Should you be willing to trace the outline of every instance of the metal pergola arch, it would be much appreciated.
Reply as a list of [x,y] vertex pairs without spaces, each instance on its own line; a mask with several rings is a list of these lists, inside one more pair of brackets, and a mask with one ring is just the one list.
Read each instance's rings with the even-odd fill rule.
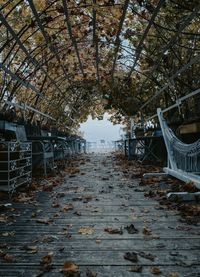
[[[167,1],[161,0],[153,4],[151,2],[152,9],[150,13],[142,1],[122,1],[118,0],[110,2],[106,0],[99,1],[99,3],[95,0],[80,2],[72,1],[68,4],[66,0],[57,0],[48,2],[44,9],[37,10],[37,6],[34,0],[19,1],[13,6],[12,1],[8,1],[0,8],[1,14],[0,21],[12,37],[2,39],[3,45],[1,48],[0,55],[7,51],[8,40],[10,44],[10,52],[3,62],[1,62],[1,69],[11,78],[7,83],[8,87],[15,83],[15,89],[19,94],[22,87],[33,90],[36,94],[35,99],[41,98],[41,101],[48,101],[52,98],[54,104],[59,103],[66,91],[70,91],[71,94],[66,98],[66,103],[76,92],[76,81],[73,80],[74,76],[80,81],[85,80],[92,81],[91,77],[87,77],[87,67],[94,67],[93,79],[101,90],[102,82],[105,78],[109,85],[108,88],[112,94],[112,83],[115,83],[118,76],[119,66],[121,65],[120,73],[123,69],[125,71],[121,73],[121,81],[127,90],[128,80],[137,74],[143,77],[138,89],[138,93],[143,91],[144,86],[148,86],[148,82],[152,82],[161,89],[155,89],[154,96],[150,92],[148,97],[141,105],[140,110],[144,110],[149,104],[170,87],[169,82],[173,81],[192,66],[199,63],[198,45],[193,49],[186,45],[182,44],[178,41],[182,35],[185,41],[198,41],[198,27],[192,31],[188,31],[188,27],[195,22],[198,26],[198,17],[200,9],[200,5],[193,5],[184,11],[184,16],[180,18],[180,24],[174,20],[179,28],[173,28],[171,23],[167,25],[159,22],[160,11],[164,11],[166,5],[172,5],[171,9],[178,10],[179,4],[175,1]],[[146,23],[142,33],[137,37],[138,45],[132,45],[131,50],[125,50],[123,44],[121,44],[127,29],[126,24],[131,12],[139,19]],[[113,9],[119,9],[120,16],[117,24],[115,27],[116,32],[110,42],[101,35],[100,29],[99,15],[107,9],[110,17]],[[162,51],[157,58],[152,57],[153,53],[149,52],[145,44],[148,42],[152,35],[150,31],[152,27],[156,30],[165,30],[170,38],[163,46]],[[17,32],[14,31],[10,21],[14,11],[20,7],[23,9],[23,5],[30,5],[26,8],[30,14],[31,23],[23,25],[21,29]],[[177,69],[175,73],[171,75],[167,81],[163,80],[168,76],[159,68],[163,63],[162,59],[167,51],[174,52],[174,59],[180,62],[183,62],[183,66]],[[62,30],[62,38],[66,34],[65,41],[60,42],[56,42],[56,49],[54,48],[52,38],[50,38],[48,27],[49,22],[44,20],[46,16],[52,16],[51,24],[59,18],[59,24],[66,25]],[[84,24],[88,21],[87,17],[92,19],[87,31],[81,39],[77,39],[74,30],[78,24],[75,19],[79,16],[86,16]],[[72,76],[65,67],[66,62],[61,58],[66,54],[66,60],[68,56],[67,44],[73,56],[73,59],[77,59],[76,63],[78,67]],[[33,39],[35,35],[40,31],[43,37],[41,43],[34,48],[28,49],[23,45]],[[52,77],[51,70],[44,68],[49,64],[55,63],[62,69],[61,75],[56,78]],[[111,66],[110,71],[101,64],[105,62],[106,55],[102,56],[101,47],[106,45],[108,53],[112,50],[112,57],[107,63]],[[191,52],[191,58],[189,62],[181,61],[177,52],[181,47]],[[47,78],[48,82],[43,86],[44,90],[40,91],[36,80],[38,71],[42,73],[43,79]],[[145,71],[141,70],[142,62],[146,59],[152,59],[154,64],[151,70]],[[25,55],[24,59],[14,72],[10,68],[15,63],[16,55],[21,55],[22,51]],[[90,51],[91,59],[91,63],[87,65],[87,60],[84,60],[84,47],[88,50],[90,46],[94,48]],[[132,54],[133,65],[131,66],[125,64],[120,58],[119,51],[123,54],[124,61]],[[155,30],[154,35],[158,37],[158,44],[162,37],[162,31],[159,35]],[[45,60],[39,55],[41,50],[46,51]],[[25,40],[20,38],[27,32],[29,33]],[[52,33],[56,38],[60,32],[58,31]],[[54,96],[54,88],[57,92],[57,102]],[[128,36],[129,45],[124,46],[129,47],[132,38]],[[162,83],[157,76],[163,75]],[[7,62],[7,59],[12,52],[12,57]],[[27,75],[27,68],[32,70]],[[83,41],[82,47],[77,45]],[[26,67],[21,66],[27,61]],[[32,77],[35,84],[31,84]],[[106,26],[105,32],[109,30]],[[165,36],[162,41],[166,41]]]

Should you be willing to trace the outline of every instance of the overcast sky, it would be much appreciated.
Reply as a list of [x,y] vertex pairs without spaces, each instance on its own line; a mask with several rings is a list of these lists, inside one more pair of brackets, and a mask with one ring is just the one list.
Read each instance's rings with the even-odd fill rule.
[[92,120],[91,115],[85,123],[81,124],[80,131],[83,132],[84,132],[84,137],[87,141],[94,142],[98,142],[101,140],[110,141],[114,141],[120,139],[120,135],[124,132],[123,131],[119,129],[123,126],[121,125],[114,125],[108,120],[109,116],[107,113],[104,116],[103,120],[97,120],[99,119]]

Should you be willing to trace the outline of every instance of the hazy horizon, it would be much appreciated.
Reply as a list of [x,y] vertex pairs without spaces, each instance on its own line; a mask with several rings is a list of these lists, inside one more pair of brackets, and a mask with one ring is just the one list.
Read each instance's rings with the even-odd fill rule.
[[122,130],[123,125],[117,124],[118,125],[114,125],[107,119],[111,116],[107,113],[105,113],[102,120],[94,119],[94,121],[90,115],[85,123],[82,123],[79,130],[84,133],[84,138],[89,142],[96,142],[100,144],[102,139],[106,142],[114,141],[120,139],[120,135],[124,132]]

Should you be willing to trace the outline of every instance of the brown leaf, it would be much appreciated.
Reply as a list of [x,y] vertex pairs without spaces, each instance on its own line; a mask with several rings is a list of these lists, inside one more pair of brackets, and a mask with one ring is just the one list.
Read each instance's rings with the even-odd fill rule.
[[0,250],[0,257],[4,257],[6,254],[3,250]]
[[190,182],[186,183],[183,187],[184,191],[187,190],[185,191],[192,192],[197,192],[198,190],[194,184],[193,182]]
[[56,208],[60,207],[59,203],[58,202],[54,202],[54,204],[53,202],[51,206],[54,208]]
[[50,271],[52,267],[52,259],[53,253],[51,252],[49,253],[47,253],[49,254],[43,257],[42,258],[40,262],[40,263],[42,266],[42,270],[46,272]]
[[8,236],[13,237],[15,234],[15,232],[13,231],[9,232],[6,232],[2,233],[2,236],[5,237],[10,237]]
[[69,204],[64,205],[64,207],[62,209],[63,212],[68,212],[69,210],[73,210],[74,208],[74,207],[71,203]]
[[109,228],[105,228],[104,231],[109,233],[110,234],[118,234],[122,235],[123,233],[122,228],[118,229]]
[[38,250],[37,246],[33,246],[25,245],[23,248],[27,253],[32,254],[39,252],[38,251]]
[[135,234],[139,232],[138,229],[137,230],[133,224],[130,225],[125,227],[125,228],[128,232],[130,234]]
[[9,254],[5,254],[3,257],[3,259],[7,262],[11,262],[15,261],[14,256]]
[[150,270],[151,273],[157,275],[161,274],[163,272],[159,269],[161,268],[156,267],[152,267]]
[[155,256],[151,255],[153,254],[143,252],[139,252],[139,255],[144,258],[147,259],[152,260],[150,261],[154,261],[155,260]]
[[147,236],[152,234],[150,229],[149,229],[146,227],[144,227],[143,230],[143,234]]
[[77,211],[73,213],[76,214],[74,215],[81,216],[81,212],[79,211]]
[[92,200],[93,198],[93,196],[91,195],[87,195],[83,197],[84,202],[83,200],[83,202],[86,203]]
[[4,215],[3,215],[1,216],[0,217],[0,223],[7,223],[8,219],[8,217]]
[[92,271],[87,268],[86,272],[86,276],[89,277],[97,277],[97,273]]
[[178,277],[178,274],[176,272],[172,272],[167,276],[170,277]]
[[8,247],[7,243],[0,243],[0,249],[4,249],[8,248]]
[[138,262],[138,260],[137,253],[135,252],[127,252],[126,254],[125,252],[124,259],[128,260],[132,262]]
[[50,224],[50,219],[48,218],[39,218],[41,219],[37,219],[36,222],[39,223],[46,224],[46,225]]
[[128,270],[131,272],[135,272],[140,273],[142,272],[142,266],[137,265],[132,267]]
[[72,277],[78,277],[80,276],[79,267],[75,264],[71,262],[65,262],[63,266],[60,270],[60,272],[62,272],[65,276]]
[[78,234],[87,235],[92,235],[95,231],[96,230],[92,227],[83,227],[78,230]]
[[31,201],[32,199],[33,201],[33,197],[26,196],[28,195],[25,193],[21,193],[16,199],[15,197],[15,201],[21,203],[21,202],[26,203]]
[[53,236],[49,235],[46,235],[42,236],[42,237],[41,241],[45,243],[48,243],[54,241],[55,238]]

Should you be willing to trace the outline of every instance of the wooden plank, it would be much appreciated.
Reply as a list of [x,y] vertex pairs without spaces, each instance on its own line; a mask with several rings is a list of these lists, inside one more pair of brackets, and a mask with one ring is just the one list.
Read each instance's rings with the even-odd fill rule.
[[[53,252],[52,262],[54,266],[46,276],[59,276],[59,270],[67,259],[79,265],[81,273],[86,277],[86,268],[88,267],[100,276],[118,277],[135,276],[133,272],[127,271],[135,264],[123,258],[126,252],[136,252],[138,256],[138,265],[142,265],[143,271],[139,276],[154,276],[150,271],[153,266],[161,268],[163,275],[168,277],[168,273],[177,272],[183,276],[194,276],[199,271],[200,261],[199,253],[200,249],[200,234],[199,225],[188,225],[181,219],[176,210],[168,210],[166,206],[162,206],[155,200],[144,198],[144,188],[138,186],[138,181],[129,178],[125,181],[121,170],[120,175],[114,174],[115,170],[113,162],[107,155],[93,155],[90,162],[80,165],[81,173],[84,169],[84,175],[77,174],[73,179],[66,177],[63,183],[54,188],[52,192],[40,191],[33,196],[33,203],[16,203],[11,200],[12,206],[0,213],[10,216],[9,223],[0,224],[0,249],[13,256],[16,260],[8,264],[1,256],[0,260],[0,276],[37,276],[41,271],[40,261],[48,252]],[[94,227],[94,233],[89,235],[77,234],[80,227]],[[138,234],[129,234],[124,228],[132,223],[138,230]],[[34,254],[28,254],[24,247],[26,245],[36,245],[38,251]],[[123,228],[123,234],[110,234],[104,231],[109,227],[115,229]],[[155,256],[155,261],[139,256],[141,252],[150,253]],[[62,207],[71,202],[75,208],[67,212],[62,212]],[[36,223],[38,218],[48,218],[53,220],[48,224]],[[86,198],[89,194],[94,197],[88,201],[74,201],[78,197]],[[151,235],[146,235],[142,232],[146,226],[151,231]],[[60,207],[56,208],[51,207],[54,200],[59,202]],[[56,198],[59,192],[63,194],[61,198]],[[6,243],[8,248],[1,248]],[[82,215],[75,214],[78,210]],[[10,232],[15,232],[12,237]]]
[[[86,276],[87,269],[93,272],[98,272],[98,277],[131,277],[135,276],[150,277],[157,276],[150,272],[152,267],[148,266],[142,266],[142,273],[138,274],[139,273],[130,272],[131,266],[93,266],[87,265],[89,266],[80,266],[81,276]],[[159,268],[162,272],[161,276],[170,276],[170,273],[176,272],[178,276],[191,277],[199,277],[199,267],[197,266],[188,267],[174,266],[159,266]],[[2,274],[4,277],[11,276],[35,276],[39,275],[40,271],[40,266],[32,264],[30,269],[30,265],[24,265],[22,266],[18,265],[16,266],[8,272],[6,267],[2,267]],[[60,266],[53,264],[53,268],[50,272],[46,273],[46,276],[50,277],[54,277],[63,276],[59,272]]]

